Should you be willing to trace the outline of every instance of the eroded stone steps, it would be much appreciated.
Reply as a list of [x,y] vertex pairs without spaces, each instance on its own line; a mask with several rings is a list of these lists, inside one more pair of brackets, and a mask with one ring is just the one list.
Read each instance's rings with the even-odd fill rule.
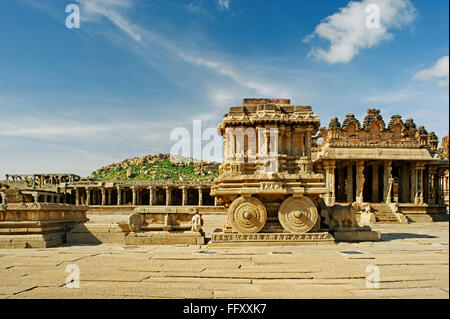
[[372,210],[375,214],[376,222],[379,223],[401,223],[388,205],[381,203],[377,203],[379,204],[371,204],[371,208]]

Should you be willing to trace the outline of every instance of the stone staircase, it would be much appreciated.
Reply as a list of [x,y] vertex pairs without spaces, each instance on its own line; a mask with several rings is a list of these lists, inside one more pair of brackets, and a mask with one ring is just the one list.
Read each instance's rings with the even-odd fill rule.
[[372,203],[370,205],[371,207],[371,211],[375,214],[376,222],[381,224],[382,223],[390,224],[393,223],[399,223],[401,222],[397,216],[392,210],[390,206],[384,203]]

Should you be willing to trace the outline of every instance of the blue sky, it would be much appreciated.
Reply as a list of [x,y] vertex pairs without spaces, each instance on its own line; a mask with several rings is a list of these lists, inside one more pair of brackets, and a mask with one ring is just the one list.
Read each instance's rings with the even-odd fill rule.
[[[169,151],[176,141],[170,140],[170,132],[177,127],[192,129],[192,120],[202,120],[202,128],[216,127],[230,106],[239,105],[244,97],[271,97],[290,98],[293,104],[311,105],[320,118],[323,126],[328,125],[330,118],[337,115],[342,123],[346,113],[354,113],[361,121],[368,107],[381,108],[386,124],[392,114],[399,114],[405,119],[410,117],[429,131],[434,130],[440,138],[448,134],[449,92],[448,84],[449,26],[449,2],[445,0],[387,0],[337,1],[175,0],[41,0],[5,0],[0,2],[0,175],[10,173],[51,172],[68,172],[87,175],[96,168],[131,157]],[[66,28],[66,6],[72,3],[80,6],[81,28]],[[367,28],[365,21],[370,13],[364,10],[371,4],[378,4],[380,28]]]

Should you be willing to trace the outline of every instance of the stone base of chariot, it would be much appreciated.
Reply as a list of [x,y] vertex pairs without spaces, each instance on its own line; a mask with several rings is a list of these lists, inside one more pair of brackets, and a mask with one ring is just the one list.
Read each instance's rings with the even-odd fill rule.
[[224,232],[219,228],[214,231],[211,235],[211,240],[208,244],[208,247],[221,247],[244,246],[285,246],[308,245],[312,245],[335,244],[335,239],[331,233],[324,231],[298,234],[283,232],[285,233],[260,233],[248,234]]
[[159,231],[154,231],[150,232],[131,232],[125,239],[125,245],[172,245],[181,244],[204,245],[205,243],[205,237],[203,232],[197,232],[187,231],[181,232]]
[[376,231],[372,231],[370,227],[364,226],[365,227],[352,228],[348,228],[344,227],[336,229],[333,232],[334,238],[339,242],[351,242],[374,241],[381,241],[381,233]]

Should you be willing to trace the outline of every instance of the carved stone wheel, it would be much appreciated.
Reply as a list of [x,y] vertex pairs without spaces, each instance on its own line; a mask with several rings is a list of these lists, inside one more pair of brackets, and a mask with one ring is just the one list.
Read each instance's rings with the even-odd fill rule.
[[229,223],[234,231],[241,233],[256,233],[260,231],[264,226],[266,222],[267,217],[267,213],[265,208],[263,204],[258,199],[251,197],[247,198],[243,197],[240,197],[233,201],[228,210],[228,219]]
[[290,197],[284,200],[279,209],[278,214],[279,221],[284,229],[292,233],[305,233],[313,229],[317,222],[319,218],[318,212],[313,201],[306,197]]

